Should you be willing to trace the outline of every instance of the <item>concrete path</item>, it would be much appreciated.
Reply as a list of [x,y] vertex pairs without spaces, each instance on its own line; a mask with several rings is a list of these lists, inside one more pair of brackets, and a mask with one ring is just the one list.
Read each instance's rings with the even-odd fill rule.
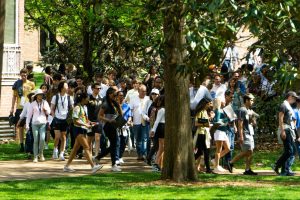
[[[0,182],[14,180],[18,180],[39,179],[43,178],[64,177],[71,177],[89,175],[91,174],[91,168],[87,161],[79,159],[80,160],[73,160],[71,167],[76,170],[74,173],[69,173],[63,172],[63,168],[67,161],[46,160],[45,162],[32,163],[32,161],[26,160],[2,161],[0,163]],[[138,162],[135,156],[131,155],[127,155],[127,156],[123,158],[125,162],[121,167],[123,172],[152,172],[152,168],[143,162]],[[101,162],[104,166],[101,170],[97,172],[98,174],[105,173],[116,173],[111,171],[111,166],[110,157],[107,157],[101,160]],[[260,175],[271,175],[275,176],[275,173],[271,170],[254,170]],[[240,169],[236,169],[233,174],[242,174],[244,170]],[[296,172],[296,176],[300,176],[300,172]],[[227,170],[224,174],[231,174]]]

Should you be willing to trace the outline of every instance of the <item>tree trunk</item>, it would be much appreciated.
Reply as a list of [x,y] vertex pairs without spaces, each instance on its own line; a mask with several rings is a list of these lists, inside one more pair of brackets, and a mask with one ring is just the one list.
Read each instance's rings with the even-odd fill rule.
[[184,48],[185,42],[183,30],[184,23],[184,19],[180,16],[183,11],[183,3],[179,0],[175,0],[173,4],[165,5],[170,8],[166,10],[164,17],[164,36],[165,40],[164,45],[164,51],[165,83],[166,94],[165,99],[166,116],[165,139],[164,165],[162,173],[162,179],[170,179],[177,182],[188,181],[193,181],[197,180],[197,176],[193,151],[193,145],[191,127],[190,109],[188,89],[189,81],[189,75],[177,73],[177,66],[182,66],[185,53]]
[[[5,1],[7,0],[1,0],[0,3],[0,93],[1,95],[2,77],[3,60],[3,56],[4,40],[4,36],[5,20]],[[0,100],[1,102],[1,98]]]

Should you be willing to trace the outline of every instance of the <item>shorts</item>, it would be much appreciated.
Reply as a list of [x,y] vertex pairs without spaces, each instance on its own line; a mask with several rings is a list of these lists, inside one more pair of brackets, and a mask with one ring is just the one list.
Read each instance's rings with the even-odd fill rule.
[[87,132],[87,130],[80,127],[78,127],[74,126],[73,129],[73,133],[75,137],[75,138],[80,134],[86,134]]
[[68,124],[66,119],[62,120],[63,119],[54,118],[52,124],[53,124],[53,128],[54,130],[58,130],[62,132],[66,132],[67,129],[69,125]]
[[[21,114],[23,109],[16,109],[14,120],[14,123],[16,126],[20,118],[20,114]],[[26,118],[24,118],[20,123],[20,127],[24,127],[24,126],[26,123]]]
[[100,124],[98,124],[92,127],[92,132],[88,132],[87,135],[91,137],[95,136],[95,133],[101,134],[102,132],[102,125]]
[[214,134],[214,140],[217,141],[229,141],[227,136],[226,132],[218,130],[216,130]]
[[244,141],[242,145],[241,146],[242,151],[244,151],[253,150],[254,148],[254,139],[252,135],[247,134],[245,135],[244,136]]
[[162,139],[163,137],[164,139],[165,125],[164,123],[159,123],[156,131],[155,135],[157,135],[157,137]]

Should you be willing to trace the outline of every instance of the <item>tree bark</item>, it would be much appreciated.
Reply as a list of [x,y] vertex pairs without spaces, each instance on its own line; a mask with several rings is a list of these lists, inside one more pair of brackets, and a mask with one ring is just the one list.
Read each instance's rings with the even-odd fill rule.
[[[4,35],[5,21],[5,4],[6,0],[1,0],[0,3],[0,93],[1,95],[2,77],[3,60],[4,39]],[[0,100],[1,102],[1,97]]]
[[181,15],[183,12],[183,3],[179,0],[174,0],[172,4],[166,5],[169,9],[166,10],[164,14],[164,50],[165,56],[163,61],[165,70],[165,87],[166,91],[165,96],[166,119],[165,130],[165,141],[164,164],[162,174],[162,179],[170,179],[177,182],[188,181],[193,181],[197,180],[197,175],[195,167],[195,162],[193,150],[193,145],[191,128],[190,107],[188,90],[189,80],[189,75],[181,73],[178,73],[177,67],[182,66],[185,54],[184,48],[185,42],[183,29],[184,23],[184,19]]

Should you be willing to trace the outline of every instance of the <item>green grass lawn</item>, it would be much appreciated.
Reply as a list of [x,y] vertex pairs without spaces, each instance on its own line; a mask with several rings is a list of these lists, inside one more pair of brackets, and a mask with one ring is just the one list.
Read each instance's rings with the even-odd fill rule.
[[[179,184],[160,181],[160,173],[143,172],[126,173],[99,173],[93,176],[67,177],[32,180],[10,181],[0,183],[0,199],[298,199],[300,194],[300,177],[262,176],[221,175],[209,174],[199,174],[199,182]],[[278,150],[273,152],[265,151],[256,151],[254,157],[254,169],[270,169],[270,164],[274,162],[282,150]],[[27,158],[22,154],[18,153],[18,144],[11,143],[0,145],[0,160],[18,160]],[[45,151],[46,157],[50,158],[53,145],[50,145],[50,150]],[[294,170],[299,170],[299,162],[297,157]],[[236,164],[236,168],[243,168],[243,162]]]
[[159,181],[160,175],[156,173],[109,173],[105,174],[99,174],[92,176],[57,178],[37,180],[21,181],[12,181],[0,183],[0,198],[3,199],[106,199],[185,199],[276,199],[295,199],[299,198],[300,192],[299,188],[300,184],[300,177],[257,176],[259,177],[224,175],[200,175],[198,183],[178,184]]

